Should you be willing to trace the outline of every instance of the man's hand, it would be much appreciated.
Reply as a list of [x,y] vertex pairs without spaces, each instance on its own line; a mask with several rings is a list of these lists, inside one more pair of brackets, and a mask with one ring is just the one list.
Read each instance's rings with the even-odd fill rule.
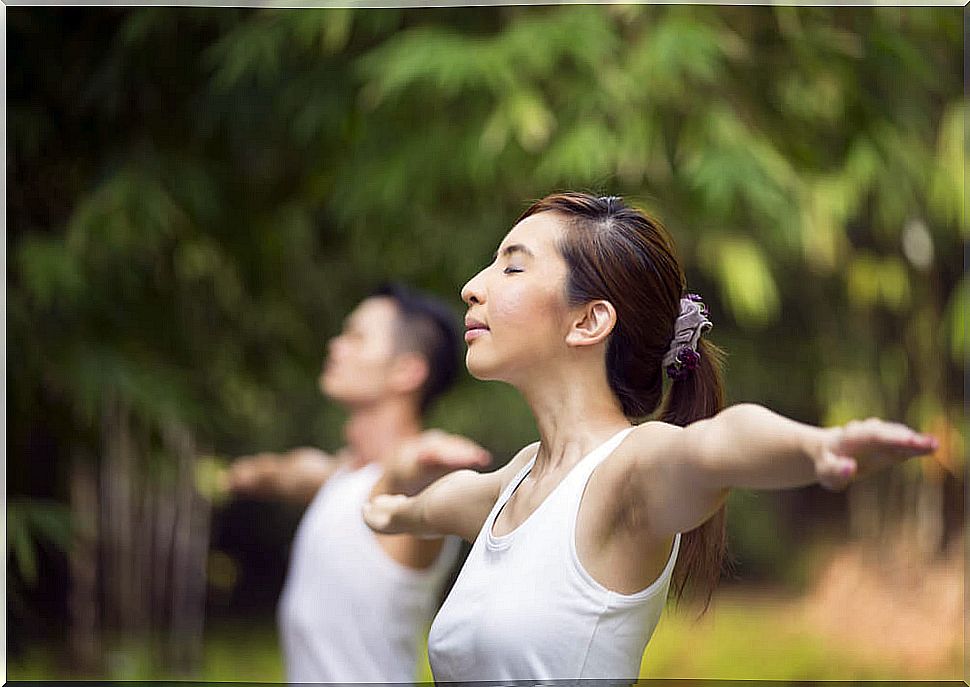
[[426,431],[414,438],[403,442],[387,467],[387,474],[389,481],[387,488],[388,493],[400,493],[412,495],[420,491],[429,484],[446,474],[458,469],[487,467],[491,462],[490,453],[468,438],[433,429]]
[[843,426],[830,429],[815,458],[816,475],[820,484],[831,490],[845,489],[853,479],[864,476],[916,456],[930,453],[938,448],[938,440],[934,437],[918,433],[903,424],[887,422],[876,418],[870,418],[864,421],[852,421]]
[[283,454],[262,453],[237,459],[228,469],[225,478],[226,489],[239,496],[269,500],[286,500],[307,504],[336,468],[337,462],[332,456],[316,448],[302,447]]

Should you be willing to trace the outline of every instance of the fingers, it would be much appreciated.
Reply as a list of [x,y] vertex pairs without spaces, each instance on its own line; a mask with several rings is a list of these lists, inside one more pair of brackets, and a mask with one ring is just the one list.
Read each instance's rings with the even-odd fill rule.
[[422,435],[417,444],[417,461],[422,468],[435,467],[442,467],[451,469],[481,467],[487,467],[491,461],[490,453],[474,442],[464,437],[444,433],[437,430],[431,430]]
[[225,481],[228,488],[238,494],[244,494],[257,495],[266,490],[273,480],[277,471],[276,456],[272,454],[263,453],[253,456],[247,456],[237,459],[228,469]]
[[300,447],[289,451],[286,455],[286,460],[288,464],[301,465],[305,464],[314,465],[327,462],[333,460],[332,456],[321,450],[313,447]]
[[918,451],[919,454],[931,453],[936,451],[940,445],[939,440],[932,435],[920,434],[915,434],[907,439],[907,448],[914,451]]
[[485,467],[491,462],[491,455],[484,449],[470,441],[464,440],[459,440],[452,442],[444,442],[427,453],[422,454],[422,464],[430,463],[448,467],[460,468],[465,467]]
[[837,490],[845,489],[853,479],[870,474],[892,464],[934,451],[938,448],[940,442],[933,436],[918,433],[904,424],[884,421],[877,418],[869,418],[862,421],[852,421],[834,431],[828,447],[817,461],[816,472],[819,483],[826,488]]
[[837,455],[827,450],[816,464],[816,474],[820,485],[827,489],[834,491],[840,491],[846,489],[857,474],[858,464],[851,458]]
[[227,488],[232,491],[247,491],[255,484],[257,470],[250,460],[243,459],[238,461],[229,467],[226,472],[224,481]]
[[902,424],[883,421],[877,418],[870,418],[863,421],[853,421],[845,425],[840,439],[835,448],[837,454],[902,459],[933,452],[939,447],[938,440],[930,435],[921,434]]
[[[386,514],[380,510],[379,505],[372,502],[365,503],[362,510],[362,514],[365,522],[371,529],[377,532],[381,532],[387,523]],[[379,495],[375,500],[381,498]]]

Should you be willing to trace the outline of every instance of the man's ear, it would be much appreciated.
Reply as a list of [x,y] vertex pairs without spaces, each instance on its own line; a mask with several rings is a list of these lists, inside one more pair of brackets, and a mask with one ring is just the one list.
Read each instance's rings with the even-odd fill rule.
[[617,320],[616,311],[610,302],[603,300],[597,300],[585,304],[577,314],[566,337],[566,345],[577,346],[583,346],[594,345],[605,340],[613,330]]
[[429,363],[425,357],[413,352],[405,352],[397,355],[392,363],[389,376],[389,383],[394,390],[401,393],[408,393],[417,392],[426,381],[430,373]]

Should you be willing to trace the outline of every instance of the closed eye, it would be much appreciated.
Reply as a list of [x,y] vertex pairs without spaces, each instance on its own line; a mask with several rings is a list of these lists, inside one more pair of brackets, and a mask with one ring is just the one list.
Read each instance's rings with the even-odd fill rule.
[[507,266],[509,267],[504,268],[503,273],[505,274],[520,273],[524,271],[520,268],[511,266]]

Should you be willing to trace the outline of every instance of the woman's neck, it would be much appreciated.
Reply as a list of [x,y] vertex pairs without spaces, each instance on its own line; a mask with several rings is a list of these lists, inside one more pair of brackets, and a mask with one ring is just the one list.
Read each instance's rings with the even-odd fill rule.
[[618,431],[631,425],[622,412],[621,404],[610,388],[601,368],[587,371],[572,365],[572,369],[552,372],[544,371],[525,384],[517,385],[531,409],[536,420],[541,442],[536,461],[535,474],[550,470],[568,469],[583,457]]

